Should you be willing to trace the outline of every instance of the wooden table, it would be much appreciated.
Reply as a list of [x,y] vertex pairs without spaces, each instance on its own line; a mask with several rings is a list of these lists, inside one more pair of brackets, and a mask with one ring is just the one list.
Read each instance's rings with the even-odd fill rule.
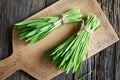
[[[11,31],[14,23],[23,20],[28,17],[43,9],[48,6],[57,1],[58,0],[0,0],[0,60],[5,58],[11,55],[12,53],[12,48]],[[66,74],[64,73],[52,79],[55,80],[76,80],[82,75],[90,71],[91,70],[94,72],[83,80],[120,80],[120,41],[118,42],[104,50],[92,57],[87,60],[83,63],[83,67],[81,71],[81,74],[76,74],[78,73],[72,74],[73,73]],[[105,13],[109,19],[115,30],[119,36],[120,38],[120,0],[98,0],[98,1],[102,8]],[[7,80],[36,80],[30,76],[22,71],[17,71],[17,72],[10,76]]]

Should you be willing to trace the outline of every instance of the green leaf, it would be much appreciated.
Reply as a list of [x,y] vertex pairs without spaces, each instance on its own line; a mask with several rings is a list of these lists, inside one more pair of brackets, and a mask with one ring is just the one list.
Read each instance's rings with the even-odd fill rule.
[[78,79],[81,80],[92,73],[92,71],[89,72]]
[[30,23],[32,23],[40,20],[28,20],[24,21],[14,24],[19,27],[22,26],[26,25]]
[[36,43],[38,39],[39,35],[40,34],[35,34],[37,35],[32,36],[28,43],[29,43],[29,45]]
[[37,30],[35,30],[30,32],[24,37],[29,37],[35,34],[36,34]]

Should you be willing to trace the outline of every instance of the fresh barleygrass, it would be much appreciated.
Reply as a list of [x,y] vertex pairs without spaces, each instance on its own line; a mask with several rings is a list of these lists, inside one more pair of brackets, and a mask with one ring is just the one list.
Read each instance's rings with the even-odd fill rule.
[[28,20],[21,22],[15,24],[15,25],[19,30],[19,36],[20,40],[26,40],[24,41],[29,43],[27,44],[32,44],[44,38],[45,37],[51,32],[58,27],[65,23],[77,22],[81,21],[83,16],[81,12],[80,13],[80,9],[76,8],[74,8],[66,12],[61,16],[63,17],[59,16],[53,17],[52,16],[42,17],[36,20]]
[[[88,45],[89,47],[91,32],[90,34],[89,28],[91,31],[95,31],[98,28],[100,24],[100,20],[98,19],[97,18],[95,15],[90,13],[91,14],[88,14],[83,27],[84,27],[83,29],[82,29],[77,33],[71,36],[70,38],[60,45],[52,49],[51,48],[49,53],[51,54],[51,55],[53,63],[59,64],[58,65],[58,69],[63,69],[68,73],[72,68],[73,73],[77,71],[80,71],[82,65],[83,59],[87,50]],[[86,30],[85,27],[87,28],[89,30]]]
[[82,80],[83,79],[92,73],[92,71],[91,71],[86,74],[80,77],[79,80]]

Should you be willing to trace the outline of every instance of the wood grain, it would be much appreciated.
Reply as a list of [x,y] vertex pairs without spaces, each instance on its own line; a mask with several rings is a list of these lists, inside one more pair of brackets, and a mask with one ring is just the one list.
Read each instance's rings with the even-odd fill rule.
[[[0,59],[3,59],[11,55],[12,51],[12,47],[11,32],[12,27],[14,23],[22,20],[44,8],[53,3],[57,1],[57,0],[20,0],[0,0],[0,37]],[[58,76],[52,80],[71,80],[78,79],[81,74],[82,75],[91,70],[94,72],[83,80],[120,80],[120,41],[106,49],[98,54],[85,61],[83,65],[83,68],[80,75],[77,75],[78,74],[72,75],[71,73],[67,75],[64,73],[59,76]],[[98,0],[105,13],[114,27],[115,30],[119,36],[120,37],[120,1],[118,0]],[[31,77],[25,73],[21,71],[19,71],[15,73],[10,77],[6,80],[33,80],[35,79]]]

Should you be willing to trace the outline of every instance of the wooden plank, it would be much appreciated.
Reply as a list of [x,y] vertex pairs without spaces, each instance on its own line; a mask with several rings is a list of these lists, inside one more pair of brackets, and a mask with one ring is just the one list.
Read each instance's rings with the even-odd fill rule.
[[[39,11],[45,7],[45,0],[0,0],[0,60],[5,58],[11,55],[12,51],[11,31],[12,31],[13,24],[24,19],[25,19],[30,16],[34,14]],[[35,79],[31,77],[27,74],[22,71],[17,71],[17,72],[12,75],[12,76],[7,79],[8,80],[33,80]]]
[[[113,3],[112,10],[113,10],[112,15],[114,16],[112,20],[111,18],[111,20],[118,35],[120,38],[120,0],[114,0],[114,5]],[[120,80],[120,41],[116,43],[115,46],[114,50],[116,54],[114,55],[115,59],[115,64],[114,62],[115,67],[114,72],[115,75],[114,76],[115,80]]]
[[52,4],[60,0],[46,0],[46,7],[47,7]]
[[[16,22],[20,21],[37,12],[45,7],[45,0],[0,0],[0,36],[0,59],[2,59],[8,57],[12,52],[11,36],[11,32],[12,24],[14,24]],[[83,74],[89,71],[89,70],[93,70],[93,72],[91,75],[84,79],[85,80],[120,80],[120,45],[120,41],[103,51],[84,62],[83,67],[81,73],[82,74]],[[120,38],[120,14],[119,8],[120,10],[120,1],[118,0],[98,0],[107,16],[114,27],[116,31]],[[23,72],[22,71],[18,71],[10,77],[9,76],[8,80],[34,80],[34,78],[32,78]],[[66,77],[65,73],[53,79],[55,80],[59,80],[63,79],[68,80],[72,80],[72,78],[69,78],[68,75]],[[48,0],[46,6],[47,6],[53,3],[51,2],[57,1],[55,0]]]
[[73,80],[73,76],[72,72],[69,72],[67,75],[65,72],[61,74],[52,79],[53,80]]
[[[85,73],[90,71],[91,69],[93,72],[93,73],[87,77],[82,80],[120,80],[120,41],[115,44],[109,47],[101,52],[90,58],[83,63],[83,67],[81,71],[81,74],[77,75],[79,74],[76,74],[75,79],[78,79],[79,76],[85,74]],[[120,37],[120,10],[119,11],[120,7],[120,1],[118,0],[98,0],[98,1],[102,8],[105,13],[109,19],[113,26],[115,30],[119,36]]]

